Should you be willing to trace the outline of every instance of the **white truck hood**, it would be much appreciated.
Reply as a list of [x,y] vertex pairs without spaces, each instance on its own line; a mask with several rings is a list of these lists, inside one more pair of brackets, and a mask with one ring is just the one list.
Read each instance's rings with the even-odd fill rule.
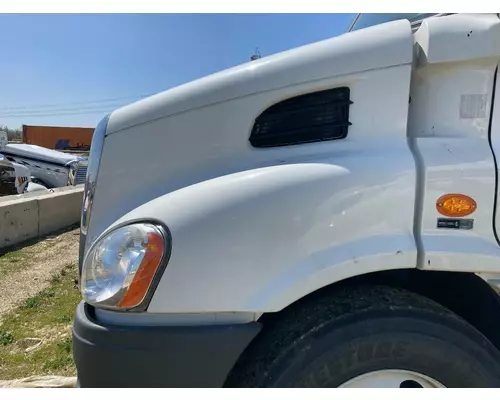
[[413,47],[408,45],[411,40],[410,23],[406,20],[399,20],[342,35],[329,39],[297,48],[234,67],[174,88],[118,109],[111,114],[106,133],[111,134],[146,122],[206,106],[257,93],[274,90],[305,82],[364,71],[411,63],[413,55]]
[[[322,154],[329,157],[338,152],[341,159],[364,149],[372,153],[382,154],[388,143],[392,146],[400,146],[414,165],[406,140],[406,125],[414,43],[410,23],[404,19],[350,33],[248,63],[178,87],[114,111],[110,115],[100,161],[87,239],[90,244],[107,226],[138,206],[158,197],[204,181],[244,171],[281,164],[302,162]],[[249,136],[256,118],[267,108],[288,98],[334,87],[350,87],[353,104],[349,119],[351,132],[345,141],[290,147],[255,149],[249,143]]]

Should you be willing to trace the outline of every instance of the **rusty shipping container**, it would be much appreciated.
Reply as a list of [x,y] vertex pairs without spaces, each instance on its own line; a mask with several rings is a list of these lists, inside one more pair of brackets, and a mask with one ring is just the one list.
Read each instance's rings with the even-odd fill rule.
[[23,143],[36,145],[51,149],[66,150],[89,150],[92,138],[94,128],[68,127],[36,126],[23,125],[22,129],[23,133]]

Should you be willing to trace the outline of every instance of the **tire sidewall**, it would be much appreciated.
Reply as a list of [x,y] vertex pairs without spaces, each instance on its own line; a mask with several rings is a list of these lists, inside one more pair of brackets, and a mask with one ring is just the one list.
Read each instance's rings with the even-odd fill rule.
[[297,342],[273,363],[262,386],[283,387],[337,387],[358,376],[379,370],[396,369],[416,372],[427,376],[447,387],[499,387],[500,375],[496,349],[479,333],[458,319],[417,310],[392,311],[361,313],[338,319],[333,323],[323,325]]

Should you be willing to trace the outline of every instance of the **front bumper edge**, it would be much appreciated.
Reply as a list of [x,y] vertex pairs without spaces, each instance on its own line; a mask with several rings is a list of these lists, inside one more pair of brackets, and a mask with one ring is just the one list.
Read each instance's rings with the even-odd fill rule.
[[92,307],[82,302],[77,308],[73,330],[73,354],[77,368],[80,387],[222,387],[230,371],[243,351],[259,332],[262,324],[255,322],[235,325],[183,327],[145,327],[103,326],[94,320]]

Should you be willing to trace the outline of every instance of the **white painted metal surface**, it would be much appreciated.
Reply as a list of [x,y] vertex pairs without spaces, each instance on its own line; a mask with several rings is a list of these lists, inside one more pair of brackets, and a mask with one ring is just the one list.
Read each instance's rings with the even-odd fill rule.
[[[172,257],[147,311],[154,313],[245,312],[277,311],[299,298],[332,282],[355,275],[384,269],[416,267],[417,252],[412,232],[415,179],[414,159],[407,145],[406,133],[413,40],[408,21],[397,21],[258,61],[166,93],[111,114],[109,123],[110,131],[104,143],[87,245],[111,225],[138,218],[155,218],[165,223],[173,234]],[[254,149],[247,140],[255,117],[270,105],[296,95],[344,85],[351,87],[350,129],[348,137],[344,140],[268,149]],[[153,118],[148,109],[156,110],[154,116],[170,115],[141,125],[141,118]],[[179,114],[181,104],[194,109]],[[137,120],[125,122],[137,113]]]
[[[247,141],[255,117],[272,104],[296,95],[346,84],[350,86],[355,103],[351,108],[351,119],[357,117],[353,130],[372,130],[370,137],[389,135],[406,127],[406,117],[392,119],[393,113],[382,105],[380,98],[391,96],[394,91],[408,90],[413,43],[409,21],[396,21],[388,24],[345,35],[254,61],[148,98],[113,112],[108,123],[108,135],[102,157],[102,163],[95,201],[100,204],[94,211],[98,216],[90,229],[88,244],[113,222],[134,208],[161,195],[204,180],[248,169],[282,163],[291,157],[313,159],[318,153],[328,154],[331,147],[338,148],[336,144],[296,146],[292,149],[252,149]],[[407,100],[401,103],[398,98],[387,102],[397,113],[407,109]],[[376,100],[366,95],[370,90],[377,94]],[[402,88],[393,84],[400,80],[406,81]],[[98,188],[113,187],[112,191]],[[361,117],[366,112],[369,118]]]
[[[425,19],[414,36],[408,21],[396,21],[262,59],[210,76],[117,110],[110,117],[99,170],[86,246],[119,224],[138,219],[154,219],[168,226],[172,235],[172,255],[147,312],[155,314],[207,314],[212,321],[220,313],[239,321],[281,309],[320,287],[357,275],[388,269],[413,268],[500,273],[500,249],[494,235],[492,219],[495,194],[495,164],[487,137],[494,77],[500,56],[498,16],[478,14]],[[254,149],[247,140],[256,117],[269,106],[292,96],[345,85],[351,89],[350,128],[346,139],[278,148]],[[463,193],[477,200],[473,231],[437,229],[436,199],[446,193]]]
[[339,388],[444,388],[445,386],[436,380],[425,375],[416,372],[403,370],[380,370],[367,373],[354,378],[339,386]]
[[27,193],[43,191],[48,191],[48,189],[44,186],[33,182],[29,182],[28,187],[27,185],[26,191]]
[[38,160],[26,160],[23,156],[13,155],[9,154],[9,158],[14,159],[17,163],[21,163],[28,168],[33,179],[39,180],[49,187],[62,187],[68,185],[68,178],[69,168]]
[[[421,160],[419,166],[422,186],[418,197],[422,204],[416,219],[417,239],[421,240],[421,253],[419,259],[419,267],[425,269],[482,272],[500,272],[500,250],[494,234],[492,220],[495,192],[495,166],[488,138],[488,130],[495,72],[500,56],[500,19],[494,15],[455,15],[450,17],[425,19],[415,36],[415,42],[420,49],[413,73],[408,132]],[[474,219],[474,228],[470,230],[457,230],[437,229],[437,219],[442,216],[436,211],[436,201],[442,195],[448,193],[463,193],[473,198],[477,203],[477,210],[469,217]]]
[[[494,152],[496,158],[497,180],[500,175],[500,105],[500,78],[499,73],[497,68],[497,74],[495,86],[495,106],[492,113],[491,118],[491,145]],[[497,184],[497,192],[495,213],[494,218],[495,226],[497,237],[500,233],[500,198],[499,187]],[[500,281],[500,274],[496,279]]]
[[16,175],[15,186],[18,194],[20,194],[24,193],[27,188],[29,183],[30,183],[30,172],[28,168],[20,164],[12,162],[12,166],[14,167]]

